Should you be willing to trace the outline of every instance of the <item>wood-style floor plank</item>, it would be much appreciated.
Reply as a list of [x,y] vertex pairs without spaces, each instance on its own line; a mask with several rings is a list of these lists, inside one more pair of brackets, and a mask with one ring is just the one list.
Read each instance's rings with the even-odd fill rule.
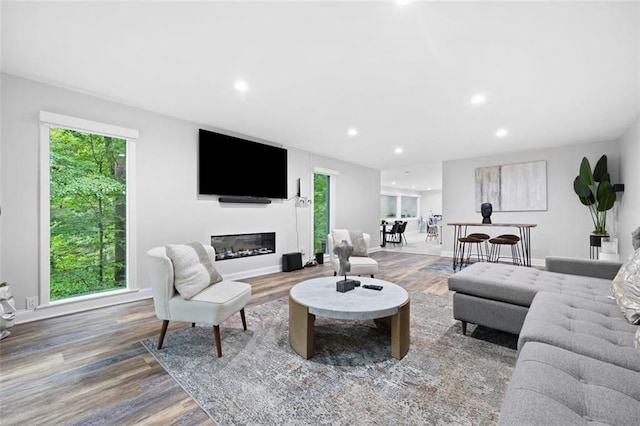
[[[13,326],[10,337],[0,341],[0,424],[12,425],[92,424],[205,425],[215,424],[207,415],[166,372],[139,342],[159,333],[161,321],[156,318],[152,301],[146,300]],[[448,290],[446,276],[428,271],[425,266],[446,259],[435,256],[381,251],[371,254],[379,263],[380,271],[375,277],[396,283],[410,290],[444,295]],[[300,281],[316,277],[334,275],[329,265],[325,264],[296,271],[270,274],[242,280],[252,285],[252,297],[246,309],[249,329],[251,326],[250,307],[286,296],[291,288]],[[170,322],[169,331],[191,325],[187,323]]]

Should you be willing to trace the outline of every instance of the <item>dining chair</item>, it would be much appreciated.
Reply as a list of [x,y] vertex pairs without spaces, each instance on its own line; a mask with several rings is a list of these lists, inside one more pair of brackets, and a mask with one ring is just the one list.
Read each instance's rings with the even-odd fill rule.
[[396,244],[400,243],[399,237],[398,233],[401,225],[401,222],[395,221],[390,230],[386,233],[387,238],[386,242],[388,243],[392,243]]

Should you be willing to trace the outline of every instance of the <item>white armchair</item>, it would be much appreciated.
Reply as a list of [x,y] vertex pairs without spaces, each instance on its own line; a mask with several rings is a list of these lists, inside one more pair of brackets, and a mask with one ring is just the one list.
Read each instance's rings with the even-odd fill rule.
[[[348,258],[351,265],[350,271],[347,275],[368,275],[373,278],[378,271],[378,264],[376,260],[366,256],[361,256],[353,255]],[[330,260],[334,273],[335,277],[340,270],[340,263],[338,258],[333,251],[335,244],[334,236],[333,233],[329,233],[327,238]],[[362,233],[363,238],[367,248],[369,247],[370,241],[370,235],[366,233]],[[342,232],[349,232],[345,230],[339,230]]]
[[[247,329],[244,307],[251,297],[251,286],[246,283],[228,280],[223,280],[207,287],[189,299],[184,299],[176,290],[174,283],[174,265],[171,259],[167,256],[166,249],[163,245],[152,249],[147,252],[149,263],[150,277],[156,316],[163,321],[157,347],[161,349],[168,325],[170,320],[190,322],[194,328],[196,323],[203,323],[213,325],[217,353],[218,357],[222,357],[220,331],[219,325],[236,312],[240,312],[244,330]],[[204,245],[206,252],[212,263],[215,262],[215,250],[210,246]]]

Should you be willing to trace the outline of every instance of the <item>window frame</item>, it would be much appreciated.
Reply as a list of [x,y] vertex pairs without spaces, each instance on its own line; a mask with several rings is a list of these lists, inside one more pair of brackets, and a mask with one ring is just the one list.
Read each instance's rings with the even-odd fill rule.
[[[118,126],[78,118],[45,111],[40,111],[39,119],[40,123],[39,194],[40,215],[39,240],[39,307],[57,305],[93,299],[107,298],[116,294],[137,291],[137,269],[134,257],[136,252],[135,187],[136,180],[135,169],[135,149],[139,131]],[[51,301],[50,296],[50,134],[50,128],[63,128],[86,133],[97,134],[126,140],[126,257],[127,261],[126,272],[126,288]]]
[[[410,194],[386,193],[384,192],[380,194],[382,200],[382,197],[391,197],[396,199],[396,207],[395,216],[391,217],[382,217],[382,201],[381,203],[381,210],[380,212],[381,220],[404,220],[419,219],[420,215],[420,203],[421,197],[417,195]],[[402,201],[401,203],[403,197],[416,199],[416,216],[412,216],[402,217]]]

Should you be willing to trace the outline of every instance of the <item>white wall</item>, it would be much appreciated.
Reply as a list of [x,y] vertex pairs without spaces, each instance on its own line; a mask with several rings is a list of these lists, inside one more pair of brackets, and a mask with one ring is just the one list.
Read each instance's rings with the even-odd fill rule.
[[[197,191],[197,145],[199,125],[56,87],[9,75],[2,74],[2,153],[0,177],[2,239],[0,243],[0,280],[10,281],[18,309],[25,308],[25,297],[38,295],[38,240],[39,112],[42,110],[138,130],[139,136],[136,147],[137,182],[135,195],[137,203],[136,228],[137,249],[135,255],[139,289],[149,287],[145,252],[152,247],[169,243],[199,241],[209,245],[211,235],[262,232],[276,232],[276,254],[217,262],[216,266],[222,275],[229,277],[246,276],[280,270],[281,254],[311,248],[312,208],[295,208],[295,200],[283,201],[275,200],[269,205],[220,204],[215,196],[198,196]],[[379,198],[380,174],[377,170],[323,157],[289,148],[289,198],[296,194],[298,176],[310,178],[314,165],[339,171],[335,227],[355,227],[371,234],[373,249],[379,245]]]
[[619,204],[619,249],[622,261],[626,260],[633,251],[631,240],[631,233],[640,226],[640,117],[638,117],[623,136],[620,141],[621,148],[620,183],[625,183],[625,192],[618,196]]
[[[573,181],[578,172],[582,157],[586,156],[593,167],[602,154],[607,154],[609,170],[613,184],[619,182],[620,162],[620,143],[616,141],[573,145],[559,148],[518,152],[464,160],[443,162],[443,210],[444,222],[481,222],[482,217],[475,209],[475,168],[540,160],[547,160],[547,185],[548,211],[514,212],[493,212],[491,219],[495,223],[533,223],[538,225],[531,232],[532,262],[536,264],[542,264],[545,257],[550,255],[589,258],[589,235],[594,228],[588,209],[581,204],[573,190]],[[453,228],[445,225],[443,232],[443,253],[451,254],[453,249]],[[499,228],[485,228],[481,231],[494,235],[510,230]],[[608,224],[611,225],[611,219],[608,215]]]
[[427,217],[428,217],[431,211],[434,214],[442,214],[442,190],[431,190],[422,192],[420,204],[421,215]]

